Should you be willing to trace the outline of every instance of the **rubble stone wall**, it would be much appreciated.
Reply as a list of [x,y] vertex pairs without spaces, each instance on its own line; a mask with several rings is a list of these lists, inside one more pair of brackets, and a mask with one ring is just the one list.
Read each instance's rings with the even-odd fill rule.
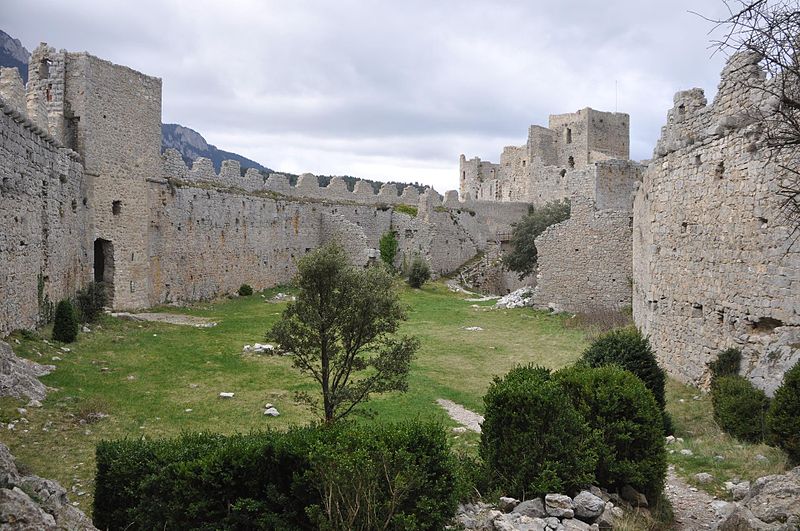
[[15,329],[30,329],[41,323],[40,317],[47,314],[49,304],[73,294],[90,276],[89,221],[87,203],[87,188],[82,166],[76,153],[60,146],[58,142],[18,111],[0,100],[0,227],[0,338]]
[[632,258],[631,246],[632,216],[630,210],[596,210],[592,201],[575,197],[572,201],[570,218],[545,230],[535,241],[538,254],[538,266],[533,300],[536,307],[552,309],[556,311],[583,312],[622,310],[631,305],[631,280]]
[[757,87],[765,80],[754,55],[742,54],[733,57],[724,70],[716,99],[708,106],[700,88],[677,93],[662,134],[635,199],[633,241],[634,321],[649,337],[659,359],[670,373],[687,382],[702,383],[707,381],[707,363],[726,347],[740,347],[745,353],[742,372],[771,395],[780,382],[783,373],[800,359],[800,247],[791,245],[791,226],[781,214],[779,188],[792,176],[780,166],[787,161],[771,159],[763,144],[760,129],[749,117],[753,109],[770,104]]

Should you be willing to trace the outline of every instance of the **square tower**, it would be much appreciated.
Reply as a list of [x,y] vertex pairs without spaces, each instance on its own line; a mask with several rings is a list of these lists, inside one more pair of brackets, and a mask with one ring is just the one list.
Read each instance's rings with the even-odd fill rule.
[[625,113],[602,112],[589,108],[585,108],[574,113],[551,115],[549,119],[549,129],[553,131],[556,145],[557,165],[572,169],[579,169],[589,164],[603,160],[614,159],[629,160],[629,115]]

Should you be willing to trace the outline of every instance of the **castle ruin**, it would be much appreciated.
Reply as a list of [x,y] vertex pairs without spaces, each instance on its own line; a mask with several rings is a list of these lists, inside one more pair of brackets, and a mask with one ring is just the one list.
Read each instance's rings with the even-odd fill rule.
[[368,183],[358,182],[351,193],[340,178],[322,188],[313,174],[303,174],[293,188],[286,177],[277,173],[266,178],[252,169],[242,174],[238,162],[226,160],[217,174],[209,160],[199,159],[188,169],[175,150],[160,154],[161,80],[83,53],[59,52],[43,43],[31,55],[28,87],[23,87],[16,68],[0,71],[0,217],[0,262],[5,266],[0,281],[0,334],[41,324],[53,302],[69,296],[92,279],[108,283],[114,309],[138,309],[175,301],[203,300],[234,292],[243,282],[259,289],[289,282],[296,271],[296,261],[310,250],[335,239],[344,245],[354,263],[365,264],[378,258],[378,241],[385,232],[394,231],[399,242],[398,265],[419,253],[438,274],[452,271],[484,249],[528,210],[526,204],[510,203],[499,209],[480,201],[459,201],[456,191],[443,198],[431,189],[420,195],[412,186],[400,191],[387,184],[376,194]]
[[632,261],[631,256],[633,194],[640,183],[643,166],[629,159],[629,115],[622,113],[608,113],[587,108],[573,113],[550,116],[548,128],[530,125],[527,145],[505,147],[498,164],[460,157],[460,192],[463,198],[479,198],[499,205],[522,201],[538,207],[552,201],[571,200],[571,219],[547,229],[537,240],[538,260],[536,276],[528,281],[535,286],[533,300],[536,307],[575,312],[620,310],[631,306]]
[[755,57],[740,53],[727,64],[716,100],[709,106],[699,88],[678,93],[652,160],[644,165],[629,160],[629,115],[584,109],[575,113],[550,116],[549,127],[530,126],[527,144],[505,148],[498,164],[460,157],[460,190],[444,194],[386,185],[377,194],[363,181],[351,193],[340,178],[321,188],[315,176],[304,173],[293,187],[285,175],[242,172],[237,162],[225,161],[217,173],[209,160],[199,159],[187,168],[177,151],[160,152],[161,80],[83,53],[60,52],[42,43],[32,54],[26,88],[15,69],[0,69],[0,335],[43,323],[54,301],[70,296],[93,279],[109,284],[114,309],[139,309],[164,303],[203,300],[233,292],[245,282],[259,289],[288,282],[296,271],[296,260],[332,239],[341,242],[354,262],[363,265],[377,259],[379,238],[394,230],[399,242],[398,262],[420,253],[437,273],[452,272],[481,253],[497,251],[529,207],[568,198],[573,206],[570,219],[547,229],[537,240],[539,259],[534,296],[535,306],[572,312],[632,308],[635,322],[649,336],[662,365],[684,381],[701,383],[707,374],[706,363],[725,347],[740,346],[747,356],[742,372],[771,393],[785,370],[800,359],[800,250],[791,244],[791,225],[782,216],[777,191],[790,178],[785,161],[768,156],[758,123],[749,118],[747,109],[769,107],[757,85],[766,82]]

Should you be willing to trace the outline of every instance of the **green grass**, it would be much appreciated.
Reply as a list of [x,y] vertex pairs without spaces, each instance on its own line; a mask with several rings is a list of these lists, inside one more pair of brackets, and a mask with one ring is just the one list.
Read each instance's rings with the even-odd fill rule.
[[[286,303],[265,303],[278,289],[259,294],[184,308],[164,307],[153,310],[207,317],[220,323],[214,328],[197,328],[156,323],[140,323],[106,317],[62,352],[59,344],[15,335],[9,340],[19,356],[58,366],[55,372],[41,380],[52,388],[41,409],[28,408],[28,424],[19,423],[14,431],[0,430],[0,436],[19,460],[37,474],[60,481],[84,510],[90,509],[94,472],[94,446],[102,439],[174,436],[187,429],[231,433],[308,423],[316,417],[293,399],[296,391],[313,392],[317,389],[291,366],[291,358],[242,354],[242,345],[263,342],[264,333],[278,318]],[[490,310],[491,302],[471,304],[439,283],[428,283],[421,291],[403,287],[401,297],[409,307],[409,318],[400,333],[417,335],[422,342],[410,374],[408,393],[379,396],[367,404],[383,420],[434,418],[449,426],[456,426],[436,404],[436,398],[448,398],[476,411],[483,411],[482,397],[493,375],[500,375],[519,363],[538,363],[555,369],[574,361],[586,345],[581,331],[563,329],[563,318],[528,309]],[[25,402],[0,400],[0,420],[7,422],[19,417],[15,409]],[[456,444],[473,450],[479,437],[473,434],[454,435]],[[270,401],[282,412],[279,418],[264,417],[263,408]],[[234,399],[218,399],[220,391],[236,392]],[[107,413],[108,417],[92,422],[92,412]],[[467,326],[481,326],[483,331],[464,331]],[[49,337],[49,330],[42,330],[42,337]]]
[[[18,423],[15,430],[0,429],[0,437],[30,472],[60,481],[83,510],[90,510],[93,490],[95,444],[102,439],[174,436],[189,429],[229,433],[306,424],[316,417],[293,399],[296,391],[316,392],[316,387],[291,366],[291,358],[242,354],[242,345],[263,342],[264,332],[278,319],[286,303],[267,303],[278,288],[250,296],[180,307],[162,307],[152,311],[180,313],[209,318],[220,323],[211,329],[153,323],[141,323],[105,317],[63,352],[60,344],[17,333],[9,339],[18,355],[40,362],[55,364],[58,370],[41,380],[52,389],[40,409],[28,408],[28,424]],[[465,301],[466,295],[452,293],[441,283],[430,283],[418,291],[401,284],[401,299],[409,306],[409,318],[400,333],[417,335],[422,342],[409,377],[409,392],[378,396],[366,405],[383,420],[437,419],[447,426],[456,426],[434,402],[439,398],[447,398],[482,413],[482,397],[494,375],[502,375],[517,364],[535,363],[555,369],[574,362],[587,345],[586,332],[563,317],[529,309],[493,310],[491,301],[476,303]],[[781,451],[765,446],[739,443],[721,432],[712,421],[710,398],[693,388],[671,381],[667,389],[668,408],[685,443],[668,446],[670,462],[690,481],[696,472],[710,472],[716,480],[711,484],[697,486],[723,497],[722,483],[735,476],[748,479],[785,470],[787,461]],[[26,402],[0,398],[0,421],[7,423],[20,417],[16,410]],[[453,434],[454,448],[474,453],[480,437],[475,433]],[[282,412],[279,418],[264,417],[263,408],[270,401]],[[220,391],[236,392],[234,399],[218,399]],[[678,453],[684,447],[695,453],[689,458]],[[769,459],[764,464],[754,460],[759,452]],[[480,326],[482,331],[465,331],[465,327]],[[96,421],[96,411],[110,415]],[[40,333],[49,339],[49,329]]]
[[[737,478],[751,481],[761,476],[784,472],[788,466],[786,455],[779,449],[762,444],[752,444],[738,441],[722,431],[714,421],[710,395],[704,393],[693,387],[681,384],[673,380],[669,380],[667,386],[667,410],[672,415],[675,425],[675,436],[685,439],[683,443],[676,442],[667,446],[669,462],[675,466],[677,473],[685,478],[691,484],[723,499],[729,499],[730,495],[724,488],[724,482]],[[693,475],[703,472],[711,474],[715,479],[709,484],[698,484]],[[690,449],[693,455],[689,456],[679,453],[683,449]],[[759,454],[767,458],[766,462],[755,459]]]

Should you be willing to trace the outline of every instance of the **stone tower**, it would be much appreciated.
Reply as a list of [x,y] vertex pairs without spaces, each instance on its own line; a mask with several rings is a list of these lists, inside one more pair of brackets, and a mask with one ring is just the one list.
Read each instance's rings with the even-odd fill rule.
[[109,283],[114,308],[139,308],[148,306],[149,271],[147,244],[148,218],[147,179],[160,176],[161,120],[161,80],[83,53],[57,52],[43,43],[31,55],[27,92],[28,114],[38,125],[43,123],[42,112],[46,113],[47,128],[52,136],[81,155],[88,185],[86,201],[90,209],[90,225],[93,232],[93,262],[94,280]]

